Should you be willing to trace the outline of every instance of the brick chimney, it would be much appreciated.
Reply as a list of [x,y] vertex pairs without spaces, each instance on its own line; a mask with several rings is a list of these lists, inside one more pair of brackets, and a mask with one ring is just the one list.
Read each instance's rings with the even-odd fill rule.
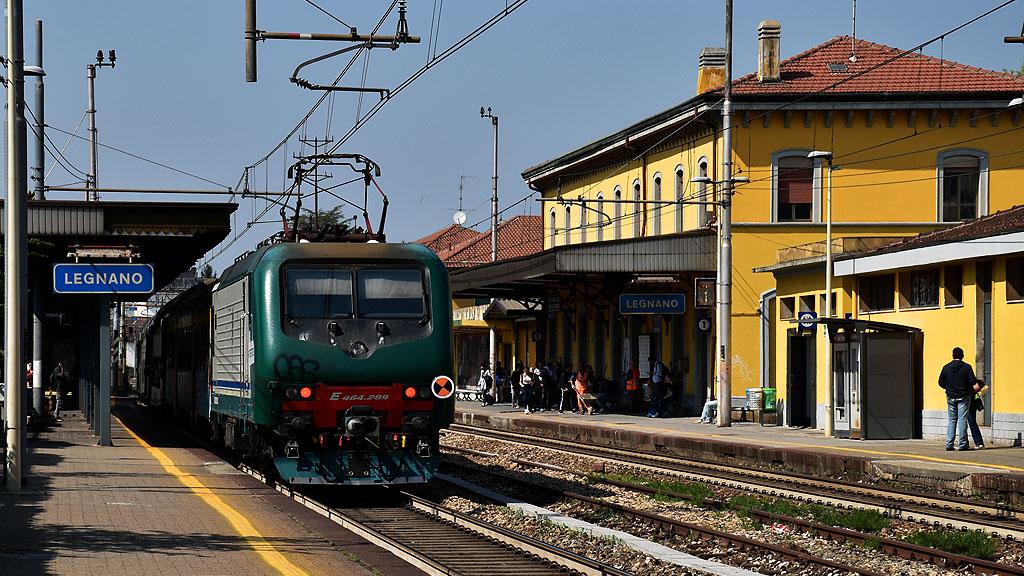
[[777,20],[762,20],[758,26],[758,80],[763,83],[780,81],[780,47],[781,25]]
[[726,53],[724,48],[712,47],[704,47],[699,54],[698,65],[697,94],[701,94],[711,90],[723,87],[725,82],[725,75]]

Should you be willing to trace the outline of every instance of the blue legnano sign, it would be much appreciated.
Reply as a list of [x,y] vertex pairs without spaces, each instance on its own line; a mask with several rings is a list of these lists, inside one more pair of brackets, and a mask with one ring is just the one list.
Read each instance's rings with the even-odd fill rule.
[[619,300],[619,314],[684,314],[686,306],[685,293],[662,293],[660,294],[621,294]]
[[89,264],[63,263],[54,265],[53,274],[53,287],[55,293],[76,294],[114,294],[135,293],[144,294],[152,292],[154,288],[154,277],[152,265],[146,264]]

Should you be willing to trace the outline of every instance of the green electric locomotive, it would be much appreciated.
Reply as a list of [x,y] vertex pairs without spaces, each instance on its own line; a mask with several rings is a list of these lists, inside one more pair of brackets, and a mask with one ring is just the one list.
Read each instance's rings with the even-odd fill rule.
[[210,405],[209,422],[214,435],[231,448],[249,453],[275,469],[284,481],[294,484],[387,484],[427,482],[438,468],[438,431],[452,422],[455,404],[448,375],[452,365],[451,309],[447,270],[434,253],[417,244],[352,243],[282,243],[261,247],[226,269],[212,294]]

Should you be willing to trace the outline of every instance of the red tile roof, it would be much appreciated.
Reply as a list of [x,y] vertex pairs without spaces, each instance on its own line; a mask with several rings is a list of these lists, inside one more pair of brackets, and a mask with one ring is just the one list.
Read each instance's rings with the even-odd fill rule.
[[470,228],[466,228],[457,224],[451,224],[439,230],[414,242],[425,246],[436,253],[450,250],[459,245],[482,234]]
[[[541,216],[520,215],[500,223],[498,227],[498,256],[500,260],[530,255],[543,250],[543,221]],[[438,252],[439,256],[449,268],[462,268],[491,262],[491,241],[489,232],[484,232],[446,251]]]
[[858,253],[853,257],[860,257],[895,252],[996,236],[1024,231],[1024,205],[1020,205],[956,225],[951,227],[906,238],[870,251]]
[[[760,83],[755,72],[734,81],[733,92],[737,96],[802,95],[822,91],[828,94],[911,94],[934,93],[993,94],[1024,93],[1024,77],[964,65],[914,52],[894,60],[903,50],[859,39],[855,41],[856,63],[850,62],[851,44],[849,36],[839,36],[780,62],[781,81]],[[829,63],[843,64],[849,69],[845,72],[832,72]]]

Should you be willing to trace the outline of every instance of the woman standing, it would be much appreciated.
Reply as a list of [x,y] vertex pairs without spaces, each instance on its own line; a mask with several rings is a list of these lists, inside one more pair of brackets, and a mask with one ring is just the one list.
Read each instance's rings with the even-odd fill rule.
[[984,449],[984,440],[976,420],[976,416],[977,412],[984,410],[984,404],[982,398],[987,392],[989,388],[982,379],[976,379],[972,388],[973,394],[969,408],[967,420],[971,435],[975,444],[976,449]]
[[592,412],[584,397],[588,394],[590,381],[589,374],[582,362],[577,367],[575,387],[580,414],[582,415]]

